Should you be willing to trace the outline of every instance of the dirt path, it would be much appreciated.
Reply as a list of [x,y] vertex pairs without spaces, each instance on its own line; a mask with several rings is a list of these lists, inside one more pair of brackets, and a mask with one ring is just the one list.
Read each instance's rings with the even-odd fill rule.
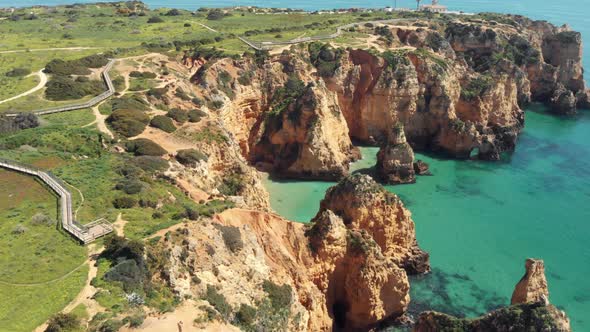
[[218,33],[220,32],[204,24],[200,23],[197,23],[201,26],[213,32]]
[[88,259],[86,261],[69,272],[57,278],[50,280],[42,282],[36,283],[13,283],[2,281],[0,281],[0,284],[11,286],[20,287],[30,287],[44,285],[50,284],[55,282],[60,281],[66,278],[81,268],[88,263]]
[[76,51],[85,50],[98,49],[102,49],[102,47],[66,47],[64,48],[52,48],[30,49],[12,50],[4,51],[0,51],[0,54],[18,53],[31,52],[52,51]]
[[99,107],[102,103],[91,108],[96,119],[96,120],[84,126],[85,127],[96,125],[99,131],[107,135],[112,139],[114,136],[113,134],[107,126],[105,122],[108,116],[106,115],[101,114],[99,110]]
[[31,94],[45,87],[46,84],[48,80],[47,75],[43,72],[44,68],[36,72],[31,74],[27,76],[27,77],[35,75],[39,77],[39,81],[38,85],[31,89],[18,95],[9,98],[4,100],[0,101],[0,104],[14,100]]

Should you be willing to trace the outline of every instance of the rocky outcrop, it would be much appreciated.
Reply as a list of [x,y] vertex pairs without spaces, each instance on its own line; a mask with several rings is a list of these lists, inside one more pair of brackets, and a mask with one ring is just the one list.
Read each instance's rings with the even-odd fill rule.
[[284,100],[269,111],[262,125],[261,135],[256,141],[251,150],[250,157],[251,162],[280,176],[295,177],[302,177],[310,179],[337,180],[348,174],[349,163],[359,157],[358,150],[353,146],[348,134],[348,129],[337,102],[335,94],[327,90],[321,80],[317,85],[311,84],[304,88],[300,95],[294,97],[290,103],[284,106]]
[[544,331],[567,332],[571,331],[569,319],[565,313],[549,303],[548,298],[548,291],[543,261],[534,259],[526,259],[526,273],[516,286],[512,296],[511,305],[491,312],[481,317],[474,319],[458,318],[442,313],[430,311],[421,313],[413,329],[414,332],[460,331],[480,332],[497,331]]
[[404,313],[409,303],[409,283],[405,271],[397,266],[391,259],[383,254],[380,248],[368,232],[348,228],[340,218],[331,211],[327,210],[322,212],[312,221],[313,225],[306,233],[309,239],[315,262],[312,268],[312,273],[315,283],[326,295],[326,304],[336,327],[348,330],[365,329],[388,317],[399,317]]
[[404,132],[403,126],[399,125],[393,128],[387,140],[386,144],[382,146],[377,155],[376,171],[381,180],[388,184],[415,183],[414,153],[411,147],[407,142]]
[[416,238],[414,223],[411,218],[411,214],[404,206],[402,201],[394,194],[387,191],[369,176],[356,174],[348,177],[327,191],[325,198],[321,202],[318,216],[329,209],[342,218],[347,228],[351,230],[362,230],[368,233],[380,247],[384,255],[392,258],[397,265],[411,274],[423,273],[430,271],[429,255],[419,247]]
[[547,283],[545,275],[544,262],[541,260],[531,259],[527,259],[525,265],[526,270],[525,274],[517,284],[512,295],[511,304],[528,303],[535,303],[548,304],[548,299],[549,295]]
[[491,332],[514,331],[537,331],[570,332],[569,320],[564,313],[552,305],[544,306],[537,304],[520,304],[493,311],[484,316],[475,319],[459,318],[436,312],[425,312],[420,315],[413,329],[413,332],[431,332],[448,331],[463,332]]

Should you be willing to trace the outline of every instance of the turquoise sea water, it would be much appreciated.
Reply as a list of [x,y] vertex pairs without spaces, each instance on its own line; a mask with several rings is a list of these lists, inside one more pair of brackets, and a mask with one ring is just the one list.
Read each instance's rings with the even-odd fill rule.
[[[542,106],[533,106],[527,110],[525,130],[513,155],[507,160],[499,162],[456,161],[418,155],[432,166],[433,177],[420,177],[417,184],[387,188],[400,195],[413,214],[421,246],[430,252],[433,272],[422,278],[412,280],[412,311],[431,308],[459,315],[474,316],[508,303],[514,286],[524,272],[524,258],[537,257],[545,260],[552,302],[568,311],[574,331],[590,331],[590,154],[590,110],[572,119],[558,118],[547,114]],[[490,11],[516,13],[558,24],[568,23],[576,30],[581,31],[586,39],[590,38],[590,0],[535,1],[531,0],[440,0],[452,9],[470,12]],[[272,206],[279,213],[292,220],[307,221],[314,216],[325,191],[333,183],[317,182],[278,182],[270,180],[266,183],[272,197]],[[204,6],[254,5],[272,7],[293,7],[311,10],[326,8],[392,6],[394,1],[372,0],[299,1],[223,0],[188,1],[184,0],[144,0],[152,7],[169,7],[195,9]],[[0,7],[10,6],[51,5],[73,2],[65,0],[0,0]],[[353,165],[357,171],[374,166],[376,148],[362,148],[365,159]],[[414,7],[414,0],[397,0],[398,6]],[[584,59],[586,67],[590,66],[589,50]],[[97,2],[93,0],[76,0],[75,2]]]

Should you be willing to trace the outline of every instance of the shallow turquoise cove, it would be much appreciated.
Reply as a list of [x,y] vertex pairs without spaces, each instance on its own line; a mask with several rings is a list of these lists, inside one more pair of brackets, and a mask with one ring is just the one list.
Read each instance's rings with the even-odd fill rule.
[[[536,106],[527,110],[526,127],[513,154],[501,162],[459,161],[440,159],[420,154],[417,157],[429,163],[434,176],[419,177],[417,184],[385,187],[399,195],[413,214],[420,245],[431,253],[433,272],[427,276],[412,280],[412,311],[434,309],[463,316],[476,316],[496,307],[508,304],[513,288],[524,272],[524,261],[528,256],[545,259],[551,301],[568,311],[576,331],[590,331],[590,286],[588,279],[590,272],[590,249],[588,245],[590,228],[590,114],[585,114],[573,119],[558,118],[545,113],[543,107]],[[271,194],[273,208],[282,215],[292,220],[309,221],[317,211],[325,192],[334,183],[322,182],[280,182],[267,180],[266,185]],[[363,159],[352,166],[357,172],[374,166],[377,148],[362,147]]]

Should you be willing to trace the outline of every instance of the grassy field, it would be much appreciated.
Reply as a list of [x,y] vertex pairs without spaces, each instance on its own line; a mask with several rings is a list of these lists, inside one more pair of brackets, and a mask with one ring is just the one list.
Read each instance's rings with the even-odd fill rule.
[[[0,185],[2,189],[0,200],[0,271],[0,313],[0,331],[30,331],[62,308],[74,298],[86,280],[87,266],[79,267],[86,260],[86,248],[82,247],[68,235],[58,230],[55,222],[57,218],[57,199],[48,189],[31,177],[13,172],[0,170]],[[31,219],[35,214],[42,214],[52,221],[37,223]],[[50,160],[44,161],[45,165],[56,164]],[[76,271],[68,275],[72,270]]]

